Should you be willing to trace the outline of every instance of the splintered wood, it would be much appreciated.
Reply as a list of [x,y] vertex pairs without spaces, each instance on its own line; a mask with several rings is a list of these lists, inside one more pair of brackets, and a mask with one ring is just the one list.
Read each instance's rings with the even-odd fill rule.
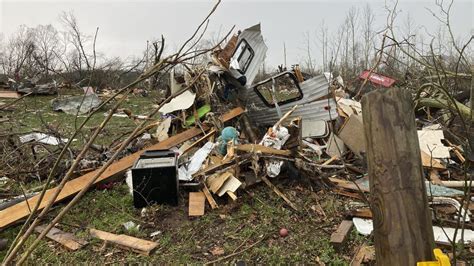
[[95,229],[90,229],[90,233],[92,236],[111,243],[116,244],[121,248],[129,250],[145,255],[150,255],[153,250],[158,246],[158,243],[129,236],[121,234],[122,235],[118,235],[103,231]]
[[205,207],[205,194],[202,192],[190,192],[189,195],[189,207],[188,212],[189,216],[200,216],[204,215]]
[[[64,246],[68,249],[72,251],[78,250],[88,243],[88,242],[82,239],[78,238],[72,234],[70,233],[64,232],[55,227],[53,227],[46,235],[46,237],[57,242]],[[42,233],[46,227],[45,225],[41,225],[34,228],[37,233]]]

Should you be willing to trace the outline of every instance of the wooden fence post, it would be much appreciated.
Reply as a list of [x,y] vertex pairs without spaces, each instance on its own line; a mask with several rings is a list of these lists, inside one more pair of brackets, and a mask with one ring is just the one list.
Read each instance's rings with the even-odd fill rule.
[[417,262],[433,260],[434,239],[431,219],[425,187],[419,145],[411,96],[410,92],[399,88],[381,89],[367,94],[362,98],[363,121],[365,134],[370,186],[370,193],[371,209],[373,214],[376,260],[378,265],[416,265]]

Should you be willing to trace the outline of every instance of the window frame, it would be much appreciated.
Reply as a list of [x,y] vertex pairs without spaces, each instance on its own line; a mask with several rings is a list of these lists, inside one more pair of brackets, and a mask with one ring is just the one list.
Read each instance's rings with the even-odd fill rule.
[[[245,39],[241,39],[238,43],[231,57],[231,61],[236,54],[239,49],[238,49],[244,42],[245,48],[245,49],[242,53],[238,55],[237,61],[239,62],[239,67],[243,68],[237,70],[243,74],[245,74],[246,73],[249,67],[255,56],[255,53],[253,49]],[[240,63],[240,61],[245,52],[246,49],[247,50],[249,50],[250,54],[250,56],[248,62],[245,66],[241,66]]]
[[259,82],[252,87],[254,91],[263,103],[268,107],[273,108],[276,106],[275,103],[271,104],[269,103],[258,89],[258,87],[268,82],[272,82],[272,79],[276,79],[281,77],[285,75],[288,75],[291,79],[296,87],[299,93],[299,96],[294,98],[289,99],[282,101],[277,102],[278,105],[285,105],[285,104],[301,100],[304,96],[303,92],[300,87],[296,77],[292,72],[286,71],[277,75],[264,80]]

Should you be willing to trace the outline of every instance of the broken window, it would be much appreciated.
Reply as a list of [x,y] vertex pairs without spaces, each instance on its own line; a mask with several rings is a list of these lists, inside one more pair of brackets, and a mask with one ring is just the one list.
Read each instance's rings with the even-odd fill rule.
[[271,107],[275,107],[275,102],[279,105],[299,100],[303,98],[303,94],[294,75],[288,72],[285,72],[278,75],[260,82],[255,85],[254,88],[255,91],[260,98],[267,106]]
[[245,39],[242,39],[235,50],[233,55],[231,59],[231,67],[235,69],[240,71],[243,75],[245,73],[251,62],[254,56],[254,52],[253,50]]

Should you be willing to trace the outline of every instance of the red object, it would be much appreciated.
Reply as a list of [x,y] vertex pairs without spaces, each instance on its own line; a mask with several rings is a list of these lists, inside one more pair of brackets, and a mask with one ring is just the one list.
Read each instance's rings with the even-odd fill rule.
[[373,83],[387,88],[392,86],[394,84],[396,80],[389,77],[388,77],[372,72],[369,77],[370,70],[365,70],[360,74],[359,78],[363,80],[367,79]]
[[281,228],[279,232],[279,233],[281,237],[285,237],[288,236],[288,230],[285,228]]

